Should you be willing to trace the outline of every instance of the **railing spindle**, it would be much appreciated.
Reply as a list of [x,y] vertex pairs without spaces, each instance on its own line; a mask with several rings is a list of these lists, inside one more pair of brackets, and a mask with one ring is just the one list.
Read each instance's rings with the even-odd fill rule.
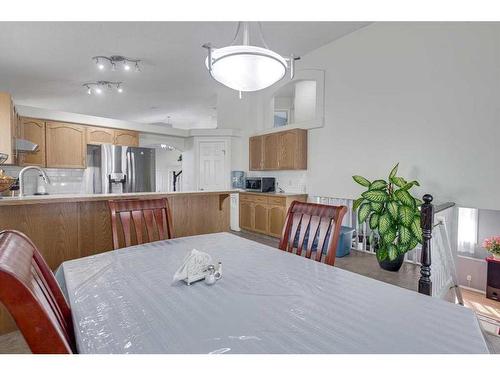
[[421,224],[423,241],[421,253],[421,268],[420,272],[421,276],[419,280],[418,289],[419,293],[431,296],[432,294],[431,267],[431,242],[433,226],[434,212],[434,207],[431,203],[433,198],[430,194],[426,194],[422,197],[424,202],[421,207]]

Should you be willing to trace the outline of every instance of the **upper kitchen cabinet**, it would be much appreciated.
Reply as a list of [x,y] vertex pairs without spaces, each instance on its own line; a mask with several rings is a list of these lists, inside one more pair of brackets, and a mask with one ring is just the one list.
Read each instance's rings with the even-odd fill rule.
[[94,127],[88,126],[87,129],[87,144],[92,144],[96,145],[105,144],[114,144],[115,130],[107,128],[98,127]]
[[263,170],[263,136],[257,136],[255,137],[250,137],[249,142],[249,170]]
[[46,167],[46,150],[45,121],[37,119],[27,118],[22,117],[19,122],[18,129],[18,136],[23,139],[33,142],[39,146],[35,152],[23,153],[19,154],[19,165],[23,166],[28,165],[34,165],[42,167]]
[[124,146],[137,147],[139,144],[139,133],[134,131],[113,129],[100,127],[87,126],[87,144],[92,144],[96,145],[105,144],[112,144]]
[[259,170],[302,170],[307,169],[307,130],[301,129],[293,129],[285,131],[267,134],[250,138],[249,149],[250,170],[256,171]]
[[139,146],[139,133],[133,131],[123,130],[115,130],[114,133],[114,144],[117,145],[136,147]]
[[11,97],[8,93],[0,93],[0,152],[9,155],[5,163],[8,164],[13,164],[16,162],[14,146],[15,146],[15,141],[17,120],[17,116]]
[[86,168],[86,130],[84,126],[66,123],[56,122],[46,122],[46,166],[53,168]]
[[295,129],[279,133],[278,148],[278,170],[296,170],[307,169],[307,131],[303,129]]
[[265,134],[267,135],[262,136],[263,150],[263,160],[262,164],[263,166],[263,170],[275,170],[279,169],[278,148],[279,150],[280,134],[278,133]]

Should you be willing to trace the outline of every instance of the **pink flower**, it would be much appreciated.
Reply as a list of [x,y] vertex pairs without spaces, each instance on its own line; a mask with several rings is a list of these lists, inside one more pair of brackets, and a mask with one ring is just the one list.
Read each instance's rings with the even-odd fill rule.
[[500,254],[500,236],[492,236],[492,237],[484,239],[482,246],[487,250],[492,253],[496,254]]

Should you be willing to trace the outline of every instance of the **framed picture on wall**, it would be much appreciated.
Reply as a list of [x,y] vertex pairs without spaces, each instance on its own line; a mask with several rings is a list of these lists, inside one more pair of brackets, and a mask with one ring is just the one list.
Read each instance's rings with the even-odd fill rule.
[[274,127],[280,127],[288,125],[289,121],[289,110],[285,109],[275,109],[274,114]]

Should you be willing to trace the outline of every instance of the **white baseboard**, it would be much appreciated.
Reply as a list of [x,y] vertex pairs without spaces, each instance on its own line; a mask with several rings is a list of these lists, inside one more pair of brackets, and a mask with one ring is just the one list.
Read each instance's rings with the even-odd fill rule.
[[473,288],[467,286],[459,285],[459,287],[464,289],[467,290],[471,291],[485,295],[486,295],[486,291],[480,290]]

